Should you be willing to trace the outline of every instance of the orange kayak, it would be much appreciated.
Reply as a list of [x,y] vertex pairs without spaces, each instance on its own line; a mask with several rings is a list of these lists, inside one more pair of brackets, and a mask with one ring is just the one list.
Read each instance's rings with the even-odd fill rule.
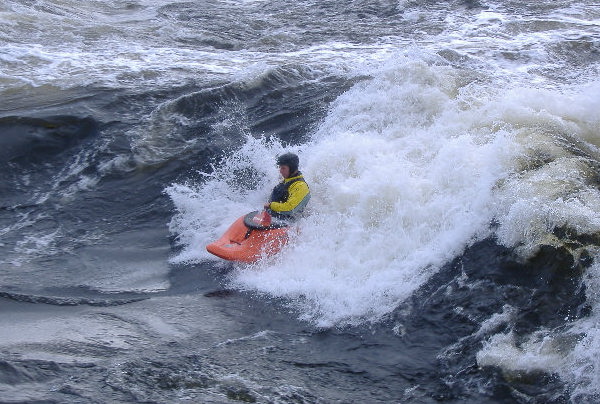
[[226,260],[250,263],[258,261],[262,257],[272,256],[278,253],[288,241],[288,227],[284,225],[278,225],[271,223],[271,218],[267,212],[254,211],[237,219],[223,235],[222,237],[206,246],[208,252]]

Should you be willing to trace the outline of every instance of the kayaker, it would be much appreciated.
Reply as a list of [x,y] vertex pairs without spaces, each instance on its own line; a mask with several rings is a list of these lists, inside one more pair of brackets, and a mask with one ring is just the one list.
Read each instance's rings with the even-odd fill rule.
[[277,164],[283,180],[273,188],[269,201],[263,206],[274,218],[290,222],[296,220],[302,213],[311,197],[309,188],[302,174],[299,170],[299,157],[293,153],[287,153],[280,155],[277,159]]

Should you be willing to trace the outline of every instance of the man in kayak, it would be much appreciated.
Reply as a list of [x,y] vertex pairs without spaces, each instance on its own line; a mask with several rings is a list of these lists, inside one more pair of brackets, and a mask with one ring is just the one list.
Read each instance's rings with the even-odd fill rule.
[[302,175],[298,170],[299,162],[298,155],[291,153],[285,153],[277,158],[277,164],[283,180],[274,187],[268,203],[264,205],[265,210],[261,212],[253,211],[237,219],[219,239],[205,246],[208,252],[226,260],[247,263],[254,263],[265,257],[277,254],[290,240],[288,226],[299,217],[310,199],[310,191]]
[[297,155],[293,153],[286,153],[277,157],[277,164],[283,180],[273,189],[269,201],[263,206],[274,218],[289,222],[296,220],[302,213],[311,197],[309,188],[303,177],[302,173],[298,170],[299,166],[299,159]]

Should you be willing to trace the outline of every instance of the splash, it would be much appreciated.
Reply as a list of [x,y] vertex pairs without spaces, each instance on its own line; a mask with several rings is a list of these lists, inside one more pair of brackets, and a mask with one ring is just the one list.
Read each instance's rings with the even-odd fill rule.
[[287,298],[300,308],[302,318],[324,327],[380,321],[416,290],[445,263],[461,253],[466,246],[490,233],[489,224],[493,216],[493,193],[495,185],[504,175],[514,155],[515,145],[507,131],[483,131],[475,126],[470,111],[461,111],[459,105],[460,77],[452,68],[408,59],[387,64],[369,81],[361,83],[338,99],[311,143],[303,147],[304,171],[313,192],[312,213],[302,224],[299,239],[273,264],[267,264],[259,271],[240,271],[234,280],[236,286]]
[[558,329],[541,329],[523,338],[517,338],[512,331],[492,335],[477,354],[477,362],[480,367],[490,366],[499,367],[508,379],[541,372],[556,375],[569,384],[571,402],[596,402],[600,396],[599,384],[600,380],[596,371],[600,366],[600,362],[597,355],[593,354],[600,349],[600,319],[598,307],[598,284],[600,277],[598,260],[600,256],[600,251],[596,251],[595,256],[596,263],[589,268],[584,279],[587,292],[587,302],[592,308],[590,315],[572,322]]
[[[594,85],[568,96],[559,91],[512,88],[500,92],[472,71],[455,69],[436,56],[409,51],[368,72],[372,78],[362,81],[336,100],[310,142],[299,147],[302,171],[309,182],[313,196],[307,217],[302,220],[299,235],[276,260],[262,262],[256,270],[239,269],[232,274],[231,283],[235,287],[285,299],[305,319],[323,327],[381,321],[435,273],[472,243],[490,236],[521,254],[524,259],[535,253],[556,228],[567,226],[584,235],[600,230],[596,212],[600,211],[600,196],[594,185],[597,148],[588,142],[596,125],[579,105],[592,98]],[[173,260],[191,262],[207,259],[202,247],[223,232],[236,217],[261,206],[277,179],[271,162],[284,149],[281,144],[248,138],[245,145],[228,157],[199,185],[174,185],[168,190],[179,211],[170,226],[184,248]]]
[[[461,109],[461,76],[452,68],[427,61],[404,59],[386,64],[369,80],[357,85],[335,102],[325,120],[310,142],[299,149],[302,170],[309,182],[313,196],[308,215],[300,224],[301,234],[275,262],[263,262],[257,271],[236,271],[231,281],[236,287],[284,298],[300,311],[301,317],[323,326],[379,321],[392,311],[445,263],[460,253],[470,243],[490,234],[489,224],[493,216],[493,191],[498,180],[503,178],[515,154],[516,147],[508,131],[479,127],[475,111]],[[238,216],[261,205],[277,178],[272,163],[277,153],[283,151],[282,145],[249,139],[246,145],[225,160],[199,187],[174,185],[168,191],[180,211],[170,226],[185,247],[174,261],[192,261],[206,259],[201,247],[222,232]],[[259,181],[254,187],[241,186],[229,175],[236,171],[249,173]]]
[[192,263],[215,257],[206,252],[204,246],[222,234],[236,218],[243,214],[261,207],[266,200],[270,185],[277,181],[277,173],[275,169],[276,156],[282,153],[284,149],[279,142],[247,136],[244,145],[234,153],[226,157],[216,165],[211,173],[199,172],[203,180],[202,185],[190,184],[173,184],[164,191],[171,197],[178,211],[170,223],[170,231],[177,235],[177,243],[184,249],[170,260],[174,263]]

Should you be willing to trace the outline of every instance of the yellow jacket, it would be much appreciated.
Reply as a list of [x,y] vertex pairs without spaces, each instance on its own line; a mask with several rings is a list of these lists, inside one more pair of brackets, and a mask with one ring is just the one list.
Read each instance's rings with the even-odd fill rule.
[[272,211],[279,215],[287,217],[296,217],[301,214],[311,197],[309,188],[300,172],[297,176],[286,178],[275,187],[271,196],[269,207]]

